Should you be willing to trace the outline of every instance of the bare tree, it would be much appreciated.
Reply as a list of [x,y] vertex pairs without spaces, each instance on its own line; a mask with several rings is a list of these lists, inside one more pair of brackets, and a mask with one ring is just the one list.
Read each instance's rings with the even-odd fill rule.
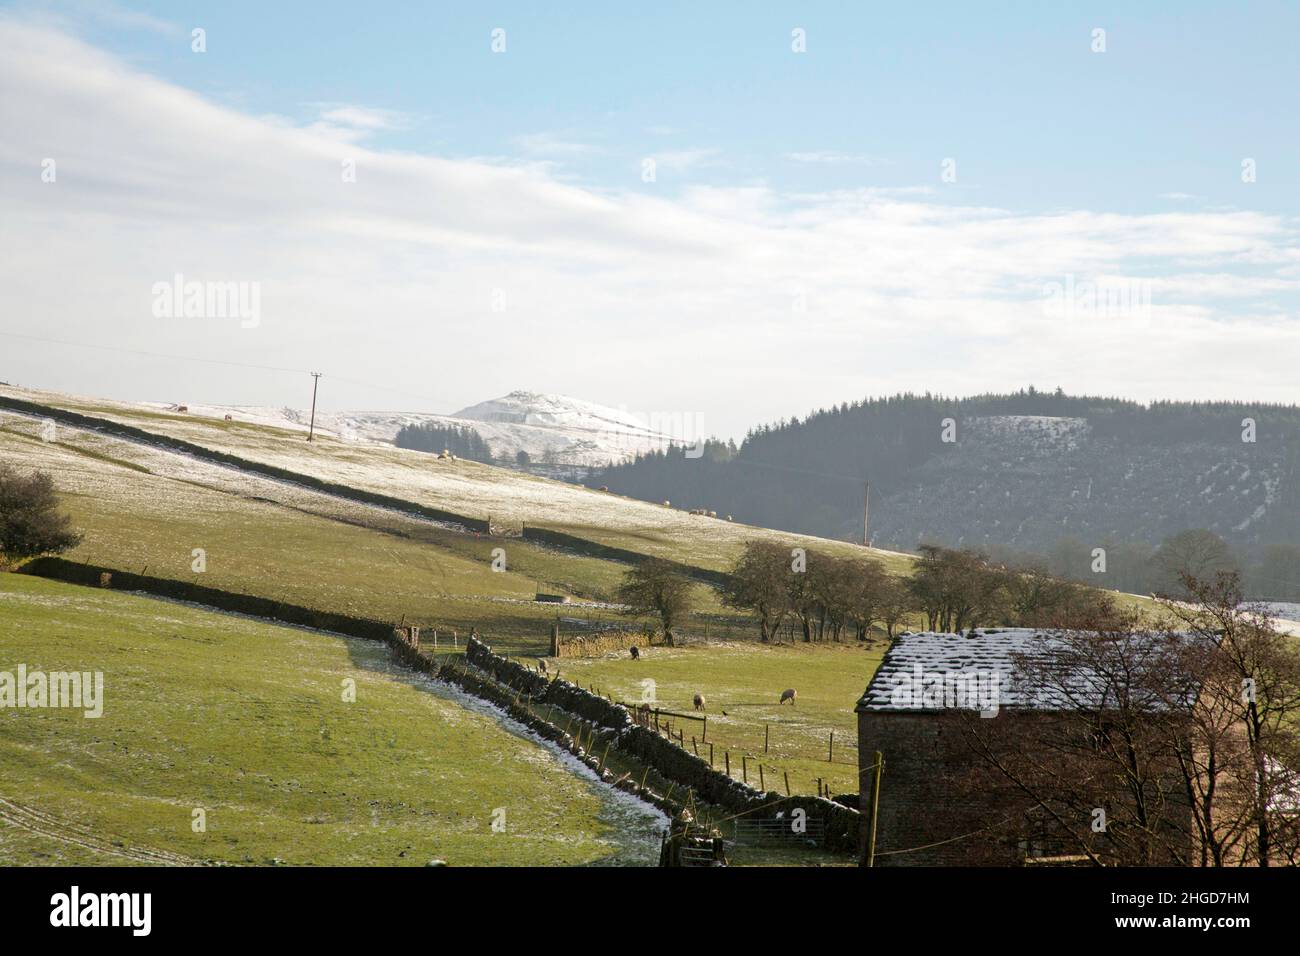
[[1228,544],[1215,533],[1204,529],[1190,529],[1168,537],[1154,553],[1153,562],[1156,572],[1156,588],[1158,592],[1181,598],[1193,597],[1184,587],[1186,578],[1198,581],[1211,581],[1218,573],[1236,570],[1236,563]]
[[619,600],[627,606],[627,613],[638,616],[654,615],[659,618],[668,647],[674,645],[674,631],[680,622],[690,613],[695,584],[669,562],[658,559],[650,559],[633,566],[626,573],[618,592]]
[[789,579],[792,573],[790,549],[770,541],[752,540],[746,543],[744,550],[721,589],[723,604],[729,607],[751,610],[758,615],[761,639],[766,644],[774,637],[790,608],[789,595]]
[[1292,863],[1300,850],[1296,841],[1296,815],[1300,808],[1300,760],[1300,651],[1293,636],[1283,633],[1265,608],[1245,604],[1239,574],[1222,570],[1207,580],[1184,573],[1181,586],[1193,599],[1191,603],[1165,602],[1165,606],[1190,634],[1196,635],[1211,648],[1205,666],[1204,704],[1228,715],[1244,749],[1248,766],[1239,769],[1239,777],[1244,781],[1242,803],[1251,831],[1250,860],[1264,867],[1280,860]]
[[929,630],[952,631],[996,622],[1005,612],[1006,600],[1006,573],[990,565],[985,555],[968,549],[950,549],[935,545],[921,545],[908,583],[919,605],[926,615]]

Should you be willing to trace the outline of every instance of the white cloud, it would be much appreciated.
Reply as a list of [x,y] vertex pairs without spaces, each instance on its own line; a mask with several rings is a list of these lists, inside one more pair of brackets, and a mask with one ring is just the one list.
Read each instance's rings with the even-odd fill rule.
[[684,172],[696,167],[716,165],[721,154],[721,150],[715,147],[706,147],[672,151],[661,151],[653,153],[652,157],[659,167],[676,172]]
[[544,156],[573,156],[597,153],[601,151],[597,146],[565,138],[552,132],[540,132],[513,137],[512,142],[521,149],[530,154]]
[[[543,164],[509,165],[381,150],[357,140],[403,119],[372,108],[328,103],[312,125],[244,115],[143,73],[64,34],[0,15],[0,281],[5,303],[0,329],[165,353],[301,368],[438,395],[444,412],[521,386],[576,394],[613,405],[706,413],[712,427],[737,435],[750,423],[865,394],[915,388],[962,394],[1031,382],[1127,396],[1294,398],[1296,227],[1281,217],[1240,210],[1121,214],[1080,210],[1034,215],[867,189],[791,195],[762,184],[671,189],[668,182],[601,191],[557,179]],[[303,400],[277,377],[125,358],[82,365],[83,354],[1,338],[6,380],[125,397],[261,403]],[[150,312],[150,287],[180,272],[194,279],[260,281],[262,324],[253,331],[218,322],[159,321]],[[1132,319],[1050,318],[1042,306],[1043,285],[1064,277],[1151,276],[1152,309]],[[393,398],[336,382],[325,407],[392,405]],[[722,159],[716,148],[657,154],[662,167],[681,171]],[[57,161],[57,182],[40,181],[44,158]],[[343,182],[342,161],[355,160],[356,182]]]
[[883,166],[891,164],[889,160],[864,154],[856,154],[830,150],[832,151],[813,151],[789,152],[785,154],[785,158],[796,163],[828,165],[850,165]]

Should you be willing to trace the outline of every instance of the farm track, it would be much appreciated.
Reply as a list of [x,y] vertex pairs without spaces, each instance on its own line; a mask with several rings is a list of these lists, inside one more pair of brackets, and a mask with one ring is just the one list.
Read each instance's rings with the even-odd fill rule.
[[138,847],[132,848],[97,835],[84,826],[66,821],[34,808],[21,805],[0,797],[0,821],[43,837],[134,862],[151,865],[188,866],[208,865],[204,862],[167,851]]

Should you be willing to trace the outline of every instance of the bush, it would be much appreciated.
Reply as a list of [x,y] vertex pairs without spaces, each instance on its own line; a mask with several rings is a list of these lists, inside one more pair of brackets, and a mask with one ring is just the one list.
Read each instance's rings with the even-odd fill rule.
[[24,475],[7,465],[0,464],[0,555],[8,561],[20,561],[37,555],[59,553],[77,545],[81,540],[81,535],[71,529],[69,516],[59,512],[54,483],[49,475],[40,472]]

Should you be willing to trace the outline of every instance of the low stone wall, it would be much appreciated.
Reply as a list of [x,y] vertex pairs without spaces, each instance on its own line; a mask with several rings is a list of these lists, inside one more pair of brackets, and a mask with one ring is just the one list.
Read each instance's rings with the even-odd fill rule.
[[173,579],[153,577],[54,557],[43,557],[26,563],[19,572],[81,585],[127,591],[138,591],[283,623],[331,631],[355,637],[389,642],[393,640],[393,624],[325,611]]
[[89,416],[63,409],[0,395],[0,407],[128,440],[183,453],[199,459],[301,486],[333,496],[392,509],[439,521],[458,524],[471,531],[490,533],[488,521],[332,482],[220,451],[104,418]]
[[823,821],[827,848],[837,851],[858,852],[861,813],[834,801],[810,795],[787,796],[771,791],[765,793],[738,781],[654,731],[637,724],[629,710],[558,677],[550,680],[527,667],[496,655],[482,642],[472,637],[467,645],[466,661],[501,683],[543,704],[551,704],[611,731],[613,745],[680,786],[694,790],[701,799],[734,813],[772,813],[802,808],[809,818]]
[[615,632],[567,635],[561,635],[557,645],[552,649],[558,651],[553,656],[564,658],[598,657],[617,651],[625,651],[633,647],[649,647],[654,643],[653,638],[643,632],[621,631]]

